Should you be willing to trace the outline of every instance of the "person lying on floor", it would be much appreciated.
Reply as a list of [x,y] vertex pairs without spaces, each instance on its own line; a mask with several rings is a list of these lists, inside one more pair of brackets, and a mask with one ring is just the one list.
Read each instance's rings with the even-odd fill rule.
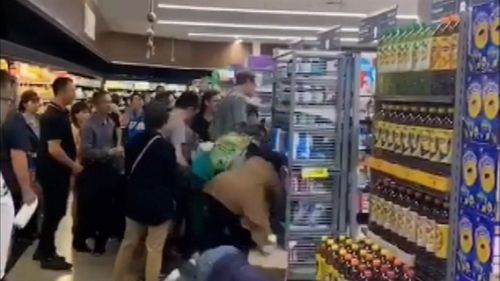
[[201,253],[206,250],[215,248],[224,245],[234,246],[247,255],[250,250],[256,246],[261,251],[266,251],[266,246],[270,245],[268,238],[272,233],[270,221],[270,206],[279,202],[281,195],[281,187],[279,172],[284,163],[280,155],[270,150],[252,144],[248,147],[245,159],[239,166],[219,174],[205,185],[203,190],[206,206],[206,214],[204,219],[203,236],[199,244]]
[[259,272],[251,265],[249,263],[246,255],[234,247],[230,246],[221,246],[207,251],[198,259],[196,277],[196,281],[268,281],[270,280]]

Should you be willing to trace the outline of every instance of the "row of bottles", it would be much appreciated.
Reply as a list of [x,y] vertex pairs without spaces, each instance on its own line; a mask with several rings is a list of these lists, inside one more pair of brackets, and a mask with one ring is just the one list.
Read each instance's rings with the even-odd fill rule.
[[459,16],[450,16],[442,19],[439,25],[435,26],[421,23],[411,25],[405,28],[398,28],[390,31],[385,34],[380,41],[377,57],[378,61],[377,69],[379,73],[436,70],[448,70],[457,68],[457,52],[458,40]]
[[448,250],[448,234],[449,230],[448,221],[449,202],[445,199],[425,194],[410,186],[380,175],[375,182],[370,195],[370,206],[369,229],[384,240],[389,241],[400,249],[407,253],[416,254],[416,265],[417,273],[425,276],[425,281],[439,281],[444,280]]
[[374,138],[375,156],[389,161],[395,163],[399,163],[409,167],[444,176],[449,176],[452,156],[453,122],[453,108],[445,107],[438,107],[423,105],[402,105],[382,104],[379,108],[375,115],[374,132]]
[[375,244],[368,239],[362,239],[355,241],[344,236],[340,236],[335,239],[330,239],[324,236],[316,252],[317,268],[317,276],[316,280],[321,281],[414,281],[415,272],[401,261],[397,259],[388,251]]

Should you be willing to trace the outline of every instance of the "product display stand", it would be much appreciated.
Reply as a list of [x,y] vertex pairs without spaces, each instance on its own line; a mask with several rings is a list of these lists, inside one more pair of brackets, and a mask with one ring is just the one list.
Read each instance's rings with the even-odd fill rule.
[[339,52],[291,50],[275,56],[275,77],[272,113],[273,127],[274,149],[287,154],[289,163],[288,172],[286,225],[285,241],[288,251],[288,280],[314,280],[315,270],[315,249],[323,236],[347,232],[349,213],[348,186],[352,176],[350,155],[351,145],[357,150],[358,142],[351,142],[355,131],[357,135],[357,120],[353,125],[350,115],[358,110],[353,110],[352,88],[354,59],[351,55]]
[[500,4],[496,1],[483,1],[484,4],[471,6],[461,16],[461,38],[468,38],[461,41],[456,90],[456,109],[455,118],[460,121],[455,123],[455,150],[453,170],[453,186],[450,203],[450,247],[446,281],[469,281],[474,280],[495,281],[500,280],[500,180],[499,160],[500,140],[500,119],[499,115],[500,101],[499,90],[500,76],[498,55],[500,51],[500,34],[498,30],[500,23]]

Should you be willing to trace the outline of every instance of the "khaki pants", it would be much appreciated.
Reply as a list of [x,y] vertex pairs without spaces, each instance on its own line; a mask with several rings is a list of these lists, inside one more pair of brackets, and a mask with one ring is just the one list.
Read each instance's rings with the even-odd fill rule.
[[145,277],[145,281],[158,281],[161,269],[163,248],[170,228],[170,223],[169,221],[157,226],[146,226],[127,218],[126,221],[126,231],[117,256],[114,267],[113,279],[116,281],[126,281],[125,277],[130,274],[129,270],[132,265],[134,254],[138,248],[142,246],[141,244],[145,239],[146,256]]

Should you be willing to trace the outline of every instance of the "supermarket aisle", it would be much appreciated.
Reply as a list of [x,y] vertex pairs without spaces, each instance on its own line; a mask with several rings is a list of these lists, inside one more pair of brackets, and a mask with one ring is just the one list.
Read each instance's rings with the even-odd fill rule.
[[118,247],[118,243],[114,241],[109,245],[107,253],[101,257],[94,257],[88,254],[73,253],[71,246],[72,236],[71,232],[72,222],[71,215],[68,213],[61,223],[56,236],[57,246],[59,253],[65,257],[67,261],[74,264],[73,271],[64,272],[60,272],[41,270],[38,262],[32,260],[33,253],[36,247],[36,243],[29,248],[23,255],[9,274],[9,281],[91,281],[111,281],[112,267]]

